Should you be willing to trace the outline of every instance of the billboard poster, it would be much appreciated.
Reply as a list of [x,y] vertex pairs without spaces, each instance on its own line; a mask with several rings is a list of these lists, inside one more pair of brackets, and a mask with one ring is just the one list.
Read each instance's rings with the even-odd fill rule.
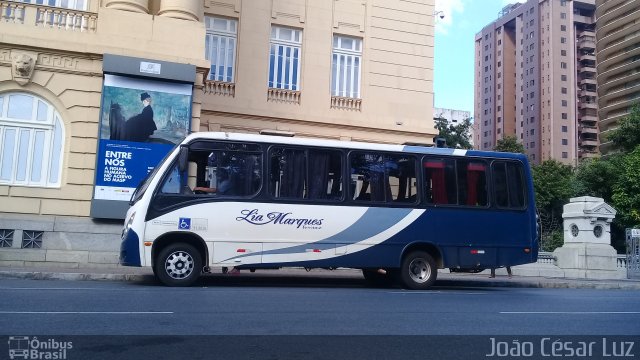
[[188,134],[191,124],[192,84],[183,84],[105,74],[100,119],[100,129],[94,195],[94,199],[107,200],[129,201],[133,192],[139,183],[162,159],[166,154]]

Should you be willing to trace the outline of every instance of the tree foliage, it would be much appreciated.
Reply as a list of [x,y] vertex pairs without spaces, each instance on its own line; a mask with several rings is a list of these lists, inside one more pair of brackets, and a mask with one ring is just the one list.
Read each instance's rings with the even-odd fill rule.
[[470,130],[472,125],[470,118],[465,119],[462,123],[455,125],[449,124],[447,119],[443,118],[437,118],[435,121],[435,127],[439,132],[438,136],[446,140],[447,147],[454,148],[472,149],[472,146],[470,142]]
[[614,208],[618,211],[617,216],[626,227],[640,227],[640,145],[637,145],[634,151],[623,156],[620,161],[620,165],[617,170],[619,173],[617,180],[613,186],[613,194],[612,196]]
[[536,192],[536,205],[540,211],[545,211],[549,213],[562,213],[562,206],[567,203],[574,194],[573,179],[573,172],[571,167],[563,164],[555,160],[546,160],[541,164],[532,166],[535,194]]
[[606,159],[599,158],[593,159],[589,159],[582,161],[575,171],[575,191],[577,196],[590,196],[603,198],[605,202],[612,203],[613,186],[617,181],[619,177],[619,173],[618,169],[621,158],[620,156],[613,155]]
[[610,132],[607,136],[607,140],[612,141],[615,148],[626,153],[632,152],[640,142],[640,104],[637,104],[632,107],[630,114],[618,122],[618,127]]
[[495,147],[494,146],[494,151],[504,152],[519,153],[525,154],[525,149],[522,143],[518,142],[517,138],[514,136],[507,136],[502,139],[498,140]]
[[547,160],[541,164],[532,166],[533,179],[536,198],[536,205],[540,214],[542,229],[541,245],[543,250],[552,251],[558,244],[558,232],[562,233],[562,217],[563,207],[575,193],[574,188],[574,176],[572,167],[561,163],[555,160]]

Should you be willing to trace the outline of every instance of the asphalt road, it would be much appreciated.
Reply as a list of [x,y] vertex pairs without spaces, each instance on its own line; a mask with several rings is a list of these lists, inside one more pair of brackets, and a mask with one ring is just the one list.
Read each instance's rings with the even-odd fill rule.
[[116,282],[9,280],[0,280],[0,331],[5,335],[28,334],[69,335],[373,335],[640,335],[640,292],[617,290],[494,288],[436,287],[430,291],[408,291],[400,289],[377,289],[365,287],[362,279],[344,278],[321,279],[295,278],[258,279],[244,273],[241,277],[219,276],[205,278],[197,288],[169,288],[156,284]]

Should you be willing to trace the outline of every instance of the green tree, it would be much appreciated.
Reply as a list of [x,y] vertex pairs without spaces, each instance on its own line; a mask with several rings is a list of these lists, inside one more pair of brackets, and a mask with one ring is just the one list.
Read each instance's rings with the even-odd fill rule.
[[616,216],[624,226],[628,228],[640,226],[640,145],[638,145],[633,152],[624,155],[620,161],[620,165],[617,170],[619,173],[617,180],[613,186],[613,205],[617,212]]
[[613,154],[611,157],[604,159],[600,158],[584,160],[580,163],[575,172],[575,194],[582,196],[591,196],[603,198],[605,202],[612,203],[613,187],[619,177],[619,173],[618,169],[621,157]]
[[502,139],[498,140],[495,147],[494,146],[494,151],[504,152],[519,153],[525,154],[525,149],[522,143],[518,142],[517,138],[514,136],[507,136]]
[[536,196],[536,206],[540,213],[542,225],[542,234],[541,245],[544,250],[551,251],[558,244],[557,237],[557,233],[562,230],[562,217],[563,207],[574,194],[574,176],[572,167],[561,163],[555,160],[546,160],[541,164],[532,166],[534,189]]
[[447,119],[443,118],[437,118],[435,121],[435,127],[439,133],[438,137],[445,139],[447,147],[454,148],[472,149],[472,146],[470,142],[470,138],[471,118],[464,119],[462,123],[455,125],[449,124]]
[[632,152],[640,143],[640,104],[636,104],[632,108],[629,114],[618,122],[618,127],[610,132],[606,137],[606,139],[612,141],[615,148],[620,150],[625,153]]

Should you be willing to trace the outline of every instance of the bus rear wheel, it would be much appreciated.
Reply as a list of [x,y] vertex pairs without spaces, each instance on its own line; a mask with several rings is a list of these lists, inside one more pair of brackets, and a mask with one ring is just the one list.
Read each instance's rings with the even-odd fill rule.
[[202,264],[201,255],[193,246],[183,243],[176,243],[168,246],[160,252],[155,262],[155,273],[158,279],[166,286],[191,286],[199,277],[203,269]]
[[406,255],[403,259],[400,270],[400,281],[406,288],[414,290],[424,290],[429,288],[435,283],[437,275],[437,268],[434,260],[432,256],[426,252],[422,251],[413,251]]

